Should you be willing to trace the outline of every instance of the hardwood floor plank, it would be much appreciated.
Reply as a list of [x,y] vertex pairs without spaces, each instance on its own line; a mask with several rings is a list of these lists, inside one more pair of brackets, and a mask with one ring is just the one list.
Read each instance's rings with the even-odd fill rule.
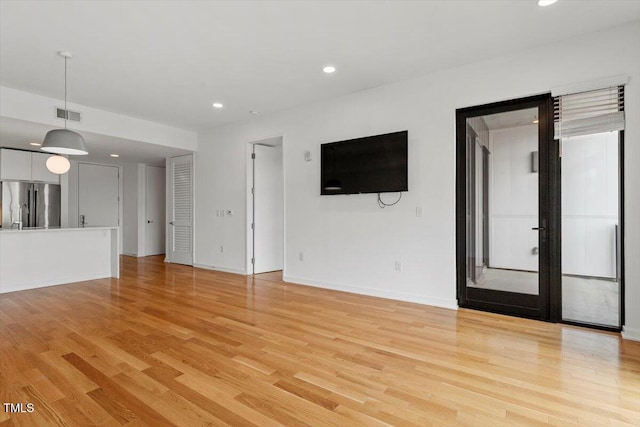
[[116,381],[109,378],[103,374],[94,367],[74,353],[70,353],[63,356],[63,358],[90,379],[100,386],[103,391],[117,401],[122,405],[126,406],[130,411],[149,425],[156,426],[165,426],[172,425],[169,421],[154,410],[145,404],[137,397],[123,389]]
[[121,279],[104,279],[0,295],[0,401],[35,404],[35,413],[0,412],[0,425],[138,426],[193,425],[269,426],[283,425],[380,426],[635,426],[640,425],[640,343],[623,340],[616,334],[463,309],[457,311],[284,283],[279,273],[243,276],[163,263],[162,257],[122,258]]

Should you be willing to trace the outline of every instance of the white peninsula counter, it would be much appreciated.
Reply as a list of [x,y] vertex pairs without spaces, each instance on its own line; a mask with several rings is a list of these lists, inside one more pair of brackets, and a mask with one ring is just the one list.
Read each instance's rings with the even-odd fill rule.
[[50,286],[109,277],[119,278],[119,248],[117,227],[89,227],[81,228],[31,229],[20,230],[0,229],[0,293]]

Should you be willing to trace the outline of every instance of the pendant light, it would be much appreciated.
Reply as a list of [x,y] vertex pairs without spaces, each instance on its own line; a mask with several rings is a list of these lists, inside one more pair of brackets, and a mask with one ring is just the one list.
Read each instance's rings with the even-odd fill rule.
[[67,60],[72,58],[72,53],[64,51],[58,51],[58,55],[64,58],[65,64],[65,102],[64,106],[65,114],[65,129],[55,129],[48,132],[45,137],[41,147],[43,151],[59,154],[76,155],[87,155],[88,153],[84,139],[81,135],[73,131],[67,129],[67,118],[68,114],[67,105]]
[[55,174],[59,175],[64,174],[68,172],[70,168],[70,161],[66,158],[60,155],[54,155],[49,157],[46,161],[46,166],[49,171]]

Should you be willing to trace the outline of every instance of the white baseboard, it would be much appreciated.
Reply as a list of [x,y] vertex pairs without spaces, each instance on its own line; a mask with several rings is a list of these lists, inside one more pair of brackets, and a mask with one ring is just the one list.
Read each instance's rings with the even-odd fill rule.
[[410,293],[358,287],[354,286],[331,283],[289,276],[284,276],[283,281],[296,284],[334,290],[347,292],[357,294],[378,297],[414,303],[456,310],[458,309],[457,299],[450,299],[427,297]]
[[130,252],[123,252],[122,255],[134,257],[138,257],[140,256],[136,253]]
[[204,264],[195,263],[194,262],[193,267],[205,269],[210,270],[230,273],[243,275],[247,275],[246,271],[243,269],[215,266]]
[[69,284],[73,283],[113,277],[110,271],[108,272],[100,273],[82,276],[72,276],[49,279],[35,282],[28,282],[9,284],[10,285],[3,284],[0,288],[0,294],[3,293],[26,290],[54,286]]
[[627,328],[626,326],[623,326],[622,332],[621,334],[623,338],[623,339],[635,341],[640,341],[640,329]]

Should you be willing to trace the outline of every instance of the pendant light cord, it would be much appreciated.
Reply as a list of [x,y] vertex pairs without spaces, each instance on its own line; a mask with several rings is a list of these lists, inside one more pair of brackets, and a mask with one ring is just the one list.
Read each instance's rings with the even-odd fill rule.
[[65,68],[65,75],[64,73],[65,87],[64,93],[65,101],[64,107],[65,111],[65,121],[64,126],[65,124],[65,129],[67,129],[67,119],[68,117],[67,100],[67,57],[64,58]]

